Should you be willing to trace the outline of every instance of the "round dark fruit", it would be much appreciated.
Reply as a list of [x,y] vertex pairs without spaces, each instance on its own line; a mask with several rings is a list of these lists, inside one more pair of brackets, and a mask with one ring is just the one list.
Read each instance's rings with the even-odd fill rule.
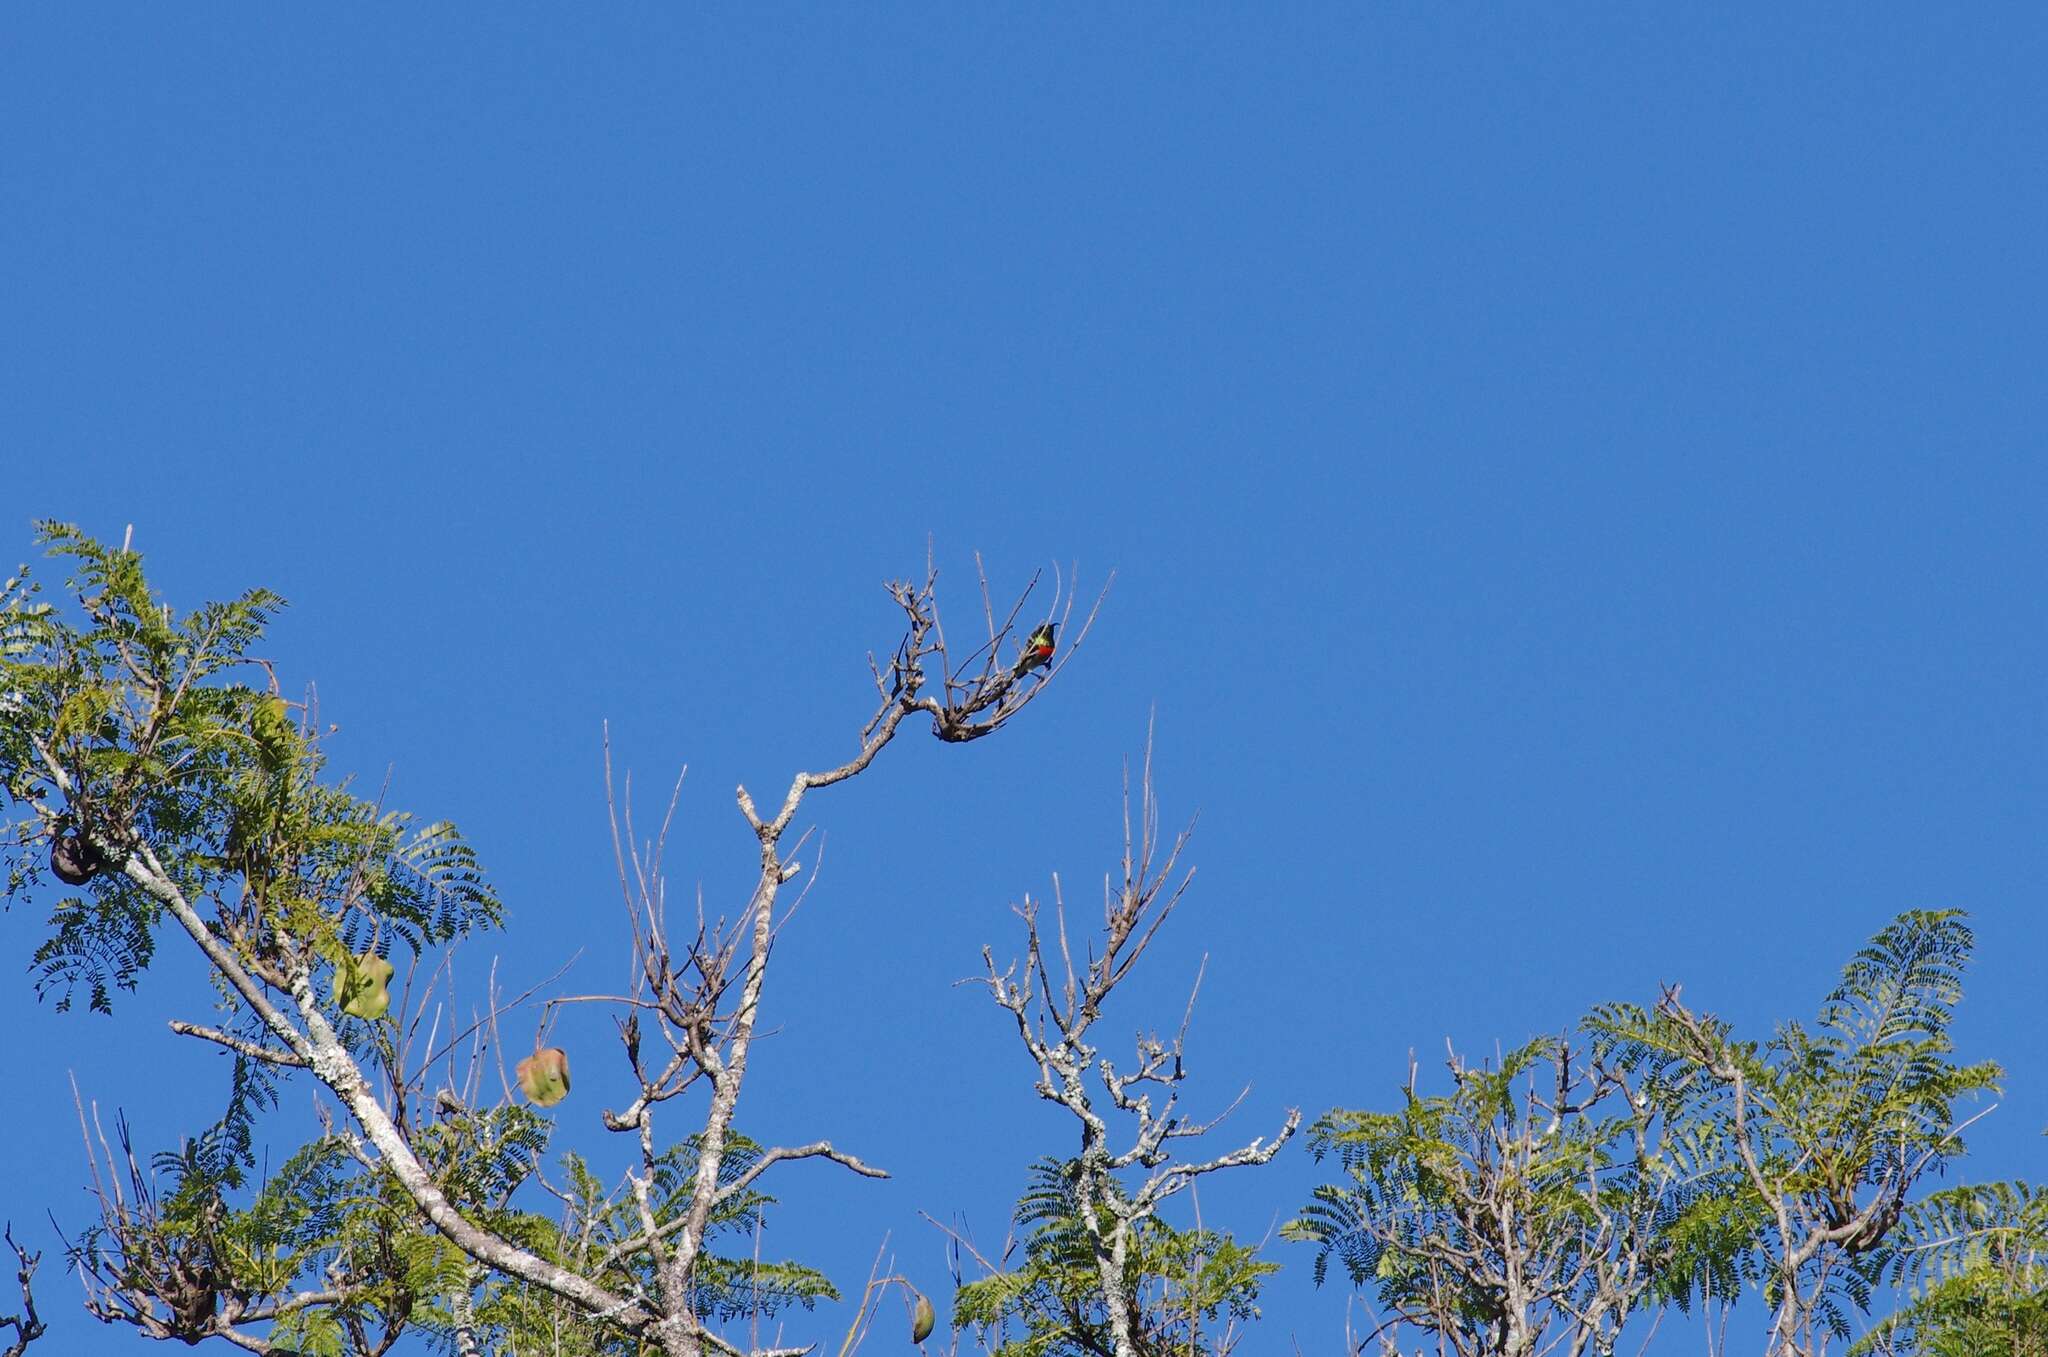
[[68,834],[57,837],[52,843],[50,858],[52,871],[64,883],[75,886],[86,885],[100,871],[102,864],[100,857],[89,844],[75,834]]

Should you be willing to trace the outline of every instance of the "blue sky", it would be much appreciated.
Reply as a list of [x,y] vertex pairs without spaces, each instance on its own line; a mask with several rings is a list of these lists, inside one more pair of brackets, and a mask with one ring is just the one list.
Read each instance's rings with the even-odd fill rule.
[[[2042,1175],[2048,1058],[2039,1009],[2048,849],[2043,419],[2048,21],[2036,7],[1818,6],[1767,16],[1661,7],[909,8],[331,10],[73,6],[11,12],[0,36],[0,296],[0,556],[27,557],[34,516],[135,536],[175,601],[267,583],[293,600],[270,651],[342,727],[337,760],[472,834],[512,904],[501,967],[536,980],[581,948],[577,987],[613,987],[625,965],[599,782],[599,722],[647,783],[690,765],[673,859],[679,883],[736,903],[752,850],[730,795],[845,756],[866,709],[864,652],[894,642],[882,579],[918,570],[929,538],[960,608],[976,549],[1011,583],[1053,559],[1117,579],[1100,627],[1052,695],[1000,739],[948,749],[921,738],[810,807],[829,839],[822,879],[783,944],[744,1127],[765,1138],[830,1137],[897,1174],[884,1186],[791,1167],[771,1241],[856,1283],[885,1231],[906,1267],[937,1289],[941,1248],[920,1209],[997,1234],[1030,1160],[1069,1145],[988,999],[951,983],[1018,942],[1008,903],[1114,863],[1119,766],[1156,710],[1167,819],[1200,811],[1197,886],[1115,1029],[1172,1020],[1199,958],[1211,957],[1191,1043],[1200,1088],[1219,1106],[1250,1082],[1233,1134],[1266,1133],[1286,1106],[1385,1105],[1414,1050],[1486,1052],[1667,982],[1754,1029],[1811,1011],[1854,946],[1905,907],[1963,906],[1980,931],[1961,1050],[2007,1063],[2010,1091],[1974,1136],[1969,1176]],[[66,1073],[160,1144],[214,1110],[226,1071],[160,1026],[204,1001],[178,959],[108,1023],[0,994],[18,1049],[0,1147],[32,1166],[0,1202],[17,1224],[78,1219],[81,1172]],[[1311,1289],[1305,1252],[1281,1245],[1257,1352],[1335,1347],[1344,1297]],[[1297,1153],[1203,1194],[1205,1216],[1255,1237],[1299,1207],[1318,1171]],[[579,1076],[564,1132],[589,1146],[615,1059],[594,1013],[563,1025]],[[143,1346],[83,1324],[53,1261],[44,1278],[55,1354]],[[25,958],[39,919],[15,908],[0,937]]]

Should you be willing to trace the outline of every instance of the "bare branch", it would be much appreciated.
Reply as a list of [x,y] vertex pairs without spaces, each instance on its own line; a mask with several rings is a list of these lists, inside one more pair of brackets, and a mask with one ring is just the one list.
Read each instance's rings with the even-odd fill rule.
[[886,1171],[867,1165],[856,1157],[836,1150],[829,1142],[820,1141],[794,1148],[776,1147],[768,1150],[742,1173],[718,1191],[716,1201],[722,1202],[745,1191],[770,1167],[778,1163],[814,1157],[822,1157],[849,1169],[861,1176],[873,1179],[885,1179],[890,1176]]
[[[1174,1163],[1167,1143],[1201,1136],[1223,1120],[1193,1123],[1178,1115],[1179,1088],[1187,1077],[1183,1053],[1200,974],[1172,1041],[1140,1033],[1134,1068],[1122,1073],[1087,1041],[1090,1030],[1179,903],[1194,874],[1178,867],[1191,831],[1182,831],[1161,854],[1149,732],[1138,800],[1133,807],[1128,766],[1124,776],[1122,881],[1105,878],[1104,918],[1098,944],[1078,970],[1069,944],[1058,878],[1053,883],[1063,981],[1056,989],[1045,956],[1036,903],[1029,896],[1016,911],[1025,926],[1024,954],[1006,969],[999,969],[992,949],[983,948],[984,983],[995,1003],[1008,1012],[1037,1071],[1038,1096],[1062,1105],[1081,1125],[1081,1152],[1070,1168],[1081,1221],[1092,1243],[1098,1281],[1096,1297],[1104,1306],[1114,1357],[1136,1357],[1149,1320],[1128,1268],[1139,1229],[1163,1203],[1208,1173],[1269,1163],[1300,1127],[1300,1112],[1289,1110],[1277,1134],[1195,1162]],[[1112,1129],[1090,1092],[1092,1070],[1111,1108],[1136,1120],[1135,1131],[1120,1152],[1112,1142]],[[1142,1166],[1152,1172],[1133,1192],[1118,1180],[1119,1171]],[[1217,1340],[1225,1351],[1237,1340],[1228,1330]]]
[[173,1032],[212,1042],[249,1058],[281,1066],[297,1068],[310,1068],[310,1059],[297,1054],[244,1039],[210,1028],[203,1027],[180,1020],[170,1020],[168,1025]]
[[14,1338],[0,1357],[22,1357],[29,1345],[45,1334],[48,1328],[38,1315],[32,1290],[32,1282],[41,1260],[41,1252],[30,1252],[12,1236],[10,1222],[0,1234],[16,1257],[17,1284],[21,1295],[22,1306],[21,1313],[0,1315],[0,1330],[13,1330]]

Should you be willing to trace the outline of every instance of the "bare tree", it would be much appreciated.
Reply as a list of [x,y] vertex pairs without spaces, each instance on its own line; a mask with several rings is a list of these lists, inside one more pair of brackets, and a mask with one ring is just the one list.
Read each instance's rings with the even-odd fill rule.
[[[751,897],[735,924],[707,924],[701,913],[680,943],[671,938],[660,866],[661,837],[645,851],[634,842],[629,815],[613,800],[613,833],[619,879],[632,923],[635,959],[634,992],[619,1031],[640,1092],[622,1112],[605,1114],[608,1129],[637,1136],[642,1163],[631,1184],[643,1234],[613,1246],[614,1255],[645,1248],[657,1263],[663,1313],[650,1327],[677,1353],[738,1350],[711,1334],[694,1308],[694,1269],[715,1209],[749,1190],[771,1166],[795,1159],[824,1158],[870,1178],[885,1174],[824,1140],[761,1150],[738,1174],[724,1174],[727,1143],[750,1056],[779,919],[776,907],[783,889],[800,871],[787,839],[806,793],[848,780],[866,769],[912,714],[928,715],[937,738],[957,744],[999,730],[1041,692],[1087,632],[1093,611],[1057,664],[1031,674],[1003,659],[1004,644],[1030,592],[1029,587],[998,623],[981,577],[986,635],[958,661],[950,652],[936,601],[936,571],[929,568],[923,581],[888,586],[907,623],[886,670],[870,656],[879,705],[861,731],[859,752],[836,768],[796,774],[772,815],[763,812],[743,785],[736,792],[737,803],[759,846],[759,872]],[[660,1165],[652,1126],[658,1109],[701,1081],[708,1091],[707,1107],[693,1137],[696,1165],[686,1206],[669,1220],[656,1221],[651,1194]],[[657,1065],[643,1060],[643,1014],[667,1051]]]
[[[1105,876],[1102,926],[1078,960],[1071,946],[1062,888],[1055,874],[1050,939],[1044,929],[1041,903],[1028,895],[1017,911],[1026,931],[1023,956],[1004,969],[984,947],[985,983],[994,1001],[1012,1016],[1018,1037],[1037,1072],[1035,1092],[1073,1115],[1081,1145],[1076,1159],[1049,1167],[1041,1188],[1049,1203],[1045,1224],[1056,1231],[1069,1202],[1084,1238],[1113,1357],[1148,1357],[1160,1314],[1137,1294],[1143,1278],[1137,1254],[1146,1228],[1164,1203],[1212,1172],[1270,1162],[1299,1128],[1299,1111],[1290,1109],[1276,1134],[1206,1158],[1181,1158],[1180,1147],[1214,1130],[1237,1104],[1212,1117],[1197,1118],[1182,1110],[1186,1041],[1195,992],[1171,1038],[1141,1030],[1131,1064],[1121,1067],[1098,1053],[1093,1031],[1118,987],[1128,978],[1184,895],[1194,874],[1178,867],[1191,830],[1164,842],[1160,836],[1148,738],[1134,822],[1128,766],[1124,786],[1123,852],[1120,872]],[[1248,1252],[1231,1249],[1241,1279]],[[1086,1330],[1078,1314],[1069,1316],[1072,1330]]]
[[41,1252],[31,1252],[13,1238],[10,1223],[0,1234],[16,1257],[17,1283],[21,1294],[22,1308],[21,1313],[0,1315],[0,1330],[13,1330],[14,1337],[0,1357],[23,1357],[29,1346],[46,1332],[46,1325],[38,1316],[31,1284],[41,1260]]

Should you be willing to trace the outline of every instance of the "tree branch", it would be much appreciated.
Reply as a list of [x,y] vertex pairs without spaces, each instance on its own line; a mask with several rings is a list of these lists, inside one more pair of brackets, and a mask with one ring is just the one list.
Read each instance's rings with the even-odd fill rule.
[[167,1025],[176,1033],[212,1042],[249,1058],[280,1066],[311,1069],[311,1063],[308,1058],[213,1029],[173,1019]]
[[0,1234],[17,1258],[16,1276],[22,1299],[22,1311],[18,1314],[0,1315],[0,1330],[13,1329],[14,1339],[0,1357],[22,1357],[29,1345],[45,1334],[48,1328],[38,1315],[32,1291],[32,1282],[41,1260],[41,1252],[31,1252],[12,1237],[10,1222]]
[[813,1157],[822,1157],[839,1164],[864,1177],[883,1180],[890,1176],[886,1171],[867,1165],[856,1157],[838,1151],[827,1142],[819,1141],[795,1148],[776,1147],[767,1151],[746,1170],[720,1189],[715,1197],[715,1204],[720,1204],[744,1191],[770,1167],[778,1163]]

